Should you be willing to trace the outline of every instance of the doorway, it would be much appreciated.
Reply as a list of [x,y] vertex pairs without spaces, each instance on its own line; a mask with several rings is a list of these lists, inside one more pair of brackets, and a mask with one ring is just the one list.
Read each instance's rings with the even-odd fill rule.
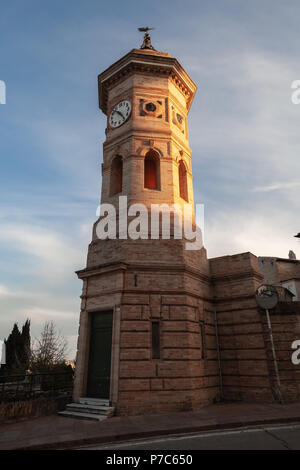
[[109,399],[110,391],[111,352],[112,344],[112,333],[113,311],[109,309],[109,311],[96,312],[92,313],[91,322],[90,347],[89,352],[88,374],[87,387],[87,396],[93,398],[102,398]]

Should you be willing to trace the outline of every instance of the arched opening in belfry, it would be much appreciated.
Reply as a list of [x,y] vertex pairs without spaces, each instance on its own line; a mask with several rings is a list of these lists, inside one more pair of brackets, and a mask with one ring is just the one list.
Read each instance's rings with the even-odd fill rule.
[[146,155],[144,161],[144,187],[148,189],[159,189],[160,183],[159,184],[160,176],[160,162],[158,153],[154,150],[150,150]]
[[188,202],[188,196],[187,177],[187,172],[186,167],[182,159],[179,163],[179,193],[181,198]]
[[123,174],[123,161],[121,156],[116,156],[113,161],[111,166],[110,185],[110,194],[111,196],[116,194],[122,192]]

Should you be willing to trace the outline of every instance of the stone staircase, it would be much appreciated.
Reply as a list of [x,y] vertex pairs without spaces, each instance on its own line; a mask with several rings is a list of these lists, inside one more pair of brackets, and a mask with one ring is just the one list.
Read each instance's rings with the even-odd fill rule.
[[92,420],[97,421],[101,421],[105,419],[114,415],[114,407],[109,406],[109,400],[102,399],[88,398],[80,398],[78,403],[71,403],[66,405],[66,410],[57,413],[61,416],[80,419]]

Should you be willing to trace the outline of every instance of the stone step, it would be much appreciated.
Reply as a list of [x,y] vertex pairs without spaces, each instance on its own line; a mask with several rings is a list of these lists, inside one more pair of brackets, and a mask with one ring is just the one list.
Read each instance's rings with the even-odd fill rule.
[[62,411],[57,413],[59,414],[59,415],[64,417],[81,419],[85,420],[102,421],[108,418],[104,415],[97,415],[93,413],[86,413],[71,411]]
[[90,405],[105,406],[109,407],[109,400],[107,399],[100,399],[94,398],[82,397],[78,400],[82,404]]
[[65,410],[58,413],[61,416],[82,419],[101,421],[105,419],[114,415],[115,408],[110,406],[109,400],[84,397],[79,399],[79,402],[67,404]]
[[115,408],[106,406],[101,406],[93,404],[73,403],[66,405],[66,407],[67,411],[71,411],[87,413],[92,413],[101,415],[112,416]]

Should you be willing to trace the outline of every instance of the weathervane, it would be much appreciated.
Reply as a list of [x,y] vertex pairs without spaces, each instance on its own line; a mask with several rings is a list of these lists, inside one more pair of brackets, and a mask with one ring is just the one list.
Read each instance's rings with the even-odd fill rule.
[[148,31],[156,29],[152,27],[141,27],[137,29],[139,30],[137,31],[144,32],[145,32],[143,42],[140,48],[141,49],[150,49],[155,50],[151,43],[151,38],[149,33],[148,32]]

